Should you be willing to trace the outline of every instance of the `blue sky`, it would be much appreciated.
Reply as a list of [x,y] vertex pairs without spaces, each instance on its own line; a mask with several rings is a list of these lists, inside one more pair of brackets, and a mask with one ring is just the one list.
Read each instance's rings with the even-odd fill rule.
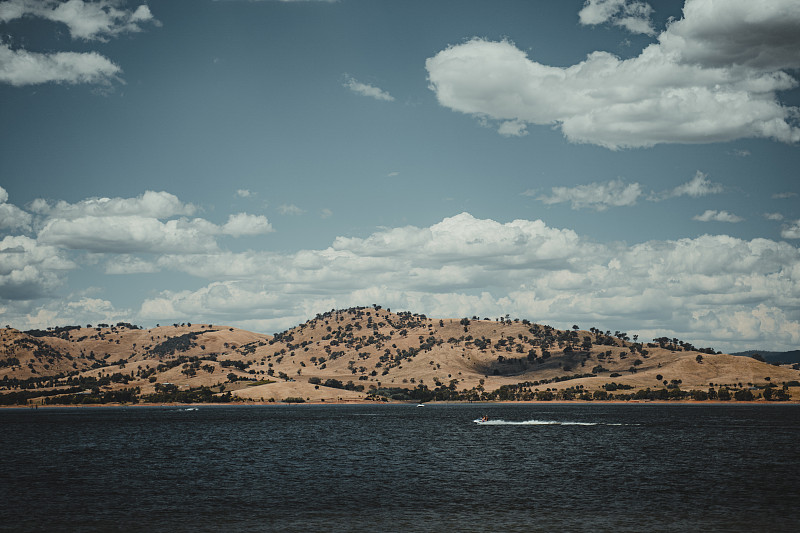
[[664,335],[723,350],[796,349],[800,343],[800,239],[798,91],[800,60],[800,1],[582,1],[357,0],[321,1],[100,1],[0,0],[0,320],[19,329],[125,320],[144,325],[190,321],[233,325],[271,334],[333,308],[370,304],[446,317],[511,315],[557,326],[626,330],[645,339]]

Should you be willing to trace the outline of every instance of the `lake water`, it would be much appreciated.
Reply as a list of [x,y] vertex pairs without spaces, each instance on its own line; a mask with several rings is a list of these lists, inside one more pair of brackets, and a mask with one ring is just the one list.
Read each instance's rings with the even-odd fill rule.
[[[681,405],[559,404],[469,405],[395,405],[195,407],[62,408],[0,411],[0,531],[536,531],[798,531],[800,513],[800,405]],[[474,424],[483,413],[491,416],[492,424]]]

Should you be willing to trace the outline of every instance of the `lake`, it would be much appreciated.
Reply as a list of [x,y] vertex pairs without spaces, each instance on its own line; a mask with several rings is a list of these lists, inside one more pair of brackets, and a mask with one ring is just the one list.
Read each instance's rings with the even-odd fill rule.
[[[0,410],[0,531],[440,531],[680,531],[796,531],[800,518],[800,405],[538,404],[380,405],[318,405],[57,408]],[[483,413],[490,417],[490,424],[474,423]]]

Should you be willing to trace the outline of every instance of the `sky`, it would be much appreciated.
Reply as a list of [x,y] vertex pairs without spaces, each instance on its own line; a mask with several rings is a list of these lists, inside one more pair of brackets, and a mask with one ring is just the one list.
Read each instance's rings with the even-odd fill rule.
[[800,0],[342,0],[334,1],[140,0],[4,0],[0,10],[0,323],[21,329],[125,321],[148,327],[179,322],[223,324],[265,333],[279,332],[331,309],[376,305],[439,317],[517,317],[557,327],[624,331],[646,340],[666,335],[724,352],[800,348]]

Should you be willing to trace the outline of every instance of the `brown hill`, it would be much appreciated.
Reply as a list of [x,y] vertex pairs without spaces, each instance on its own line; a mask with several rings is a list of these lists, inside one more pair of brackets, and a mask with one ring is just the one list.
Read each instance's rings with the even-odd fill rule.
[[632,342],[625,333],[577,329],[563,331],[523,320],[440,319],[409,313],[397,313],[375,306],[331,311],[272,337],[233,328],[200,324],[177,324],[145,330],[122,322],[114,326],[59,328],[24,333],[13,329],[0,329],[0,393],[25,391],[25,398],[80,392],[88,399],[125,388],[158,400],[182,399],[175,394],[203,387],[204,400],[237,398],[257,400],[347,401],[367,398],[462,399],[604,398],[607,393],[632,395],[649,388],[678,399],[684,391],[729,388],[762,396],[766,386],[799,396],[800,371],[787,366],[777,367],[750,358],[720,354],[666,337],[650,343]]

